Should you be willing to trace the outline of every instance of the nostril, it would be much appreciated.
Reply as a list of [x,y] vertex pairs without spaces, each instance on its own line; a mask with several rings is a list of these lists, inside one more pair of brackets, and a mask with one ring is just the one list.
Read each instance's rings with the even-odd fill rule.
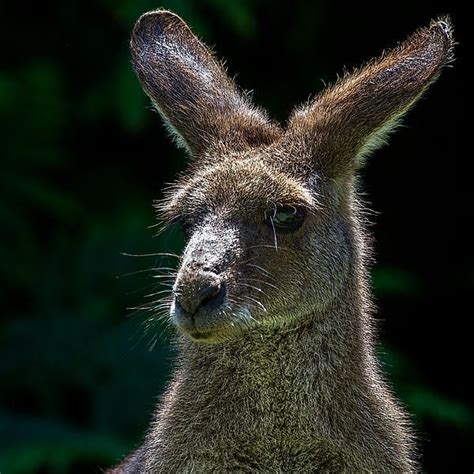
[[225,284],[213,281],[197,286],[191,285],[184,289],[179,293],[175,295],[175,302],[177,307],[183,310],[190,315],[194,315],[201,308],[206,311],[210,311],[220,306],[224,300],[226,292]]
[[219,295],[223,287],[223,285],[218,283],[216,284],[212,284],[208,285],[200,290],[198,294],[198,298],[200,301],[200,305],[205,305],[206,303],[211,301]]
[[214,283],[207,286],[200,291],[199,296],[199,304],[198,308],[201,308],[206,311],[211,311],[221,306],[224,301],[226,290],[224,283]]

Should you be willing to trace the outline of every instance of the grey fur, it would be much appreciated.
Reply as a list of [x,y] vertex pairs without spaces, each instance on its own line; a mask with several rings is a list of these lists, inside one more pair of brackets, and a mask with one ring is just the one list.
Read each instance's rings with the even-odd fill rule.
[[[408,417],[396,402],[381,373],[375,354],[371,299],[367,273],[371,243],[358,197],[356,172],[364,157],[382,143],[395,124],[438,76],[443,66],[452,59],[452,30],[447,18],[432,22],[429,27],[418,30],[406,42],[337,82],[308,104],[296,110],[284,128],[272,122],[240,92],[208,49],[195,37],[181,19],[170,12],[158,11],[145,14],[136,24],[132,39],[134,66],[147,94],[185,144],[194,161],[185,177],[170,189],[160,209],[165,219],[184,221],[190,234],[174,286],[175,295],[185,293],[204,272],[212,271],[227,287],[227,300],[221,310],[189,323],[179,319],[172,304],[170,318],[179,328],[179,353],[173,377],[142,445],[110,473],[164,472],[409,472],[417,469],[415,445]],[[303,227],[289,235],[269,226],[264,215],[281,204],[307,211]]]

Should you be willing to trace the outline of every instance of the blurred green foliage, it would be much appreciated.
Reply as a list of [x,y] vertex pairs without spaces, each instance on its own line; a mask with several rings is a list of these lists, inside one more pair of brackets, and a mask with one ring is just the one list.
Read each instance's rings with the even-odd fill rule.
[[[83,472],[112,464],[138,444],[148,422],[155,400],[169,377],[171,353],[166,325],[145,332],[144,323],[151,314],[145,311],[129,318],[130,308],[147,301],[144,295],[162,289],[147,271],[123,278],[115,277],[161,265],[173,265],[172,259],[124,256],[121,252],[143,254],[180,250],[180,240],[175,236],[154,237],[152,202],[162,185],[184,166],[184,157],[164,141],[157,141],[155,170],[148,169],[143,161],[130,162],[150,136],[164,136],[130,67],[127,39],[133,23],[140,14],[157,6],[150,0],[100,0],[86,13],[81,2],[57,3],[53,17],[43,27],[31,14],[30,25],[33,40],[19,39],[15,51],[19,54],[8,57],[0,74],[0,115],[2,131],[2,170],[0,176],[0,219],[3,225],[0,246],[0,293],[3,311],[0,339],[0,473]],[[382,351],[382,358],[400,396],[422,425],[425,420],[442,425],[450,424],[461,430],[473,431],[473,413],[465,403],[434,392],[420,380],[418,370],[393,346]],[[216,21],[242,43],[255,41],[259,27],[254,9],[274,7],[269,0],[231,2],[226,0],[168,0],[161,5],[179,13],[211,44],[215,38]],[[421,283],[413,272],[386,266],[375,268],[374,285],[379,297],[411,297],[421,290]],[[159,341],[151,352],[149,348],[158,333]],[[294,34],[296,44],[305,39]],[[300,6],[302,18],[306,7]]]

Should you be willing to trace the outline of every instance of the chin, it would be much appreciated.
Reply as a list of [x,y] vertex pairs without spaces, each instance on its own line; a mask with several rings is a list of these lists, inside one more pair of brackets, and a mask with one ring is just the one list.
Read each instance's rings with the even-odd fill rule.
[[199,343],[213,344],[231,341],[240,338],[244,333],[257,327],[259,324],[252,316],[247,308],[228,308],[210,313],[202,314],[199,312],[191,318],[172,306],[170,314],[172,320],[181,333],[193,341]]

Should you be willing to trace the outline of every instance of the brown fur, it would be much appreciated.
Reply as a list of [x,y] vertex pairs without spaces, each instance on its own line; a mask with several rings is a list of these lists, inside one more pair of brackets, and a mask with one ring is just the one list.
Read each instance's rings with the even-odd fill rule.
[[[142,446],[111,472],[309,472],[410,471],[416,469],[414,443],[409,423],[383,379],[374,352],[370,294],[367,275],[368,237],[356,189],[356,173],[366,155],[381,143],[400,118],[438,76],[443,66],[451,60],[453,41],[448,19],[431,22],[430,26],[419,30],[400,46],[337,82],[308,104],[296,110],[285,128],[273,123],[240,92],[207,48],[195,37],[181,19],[168,11],[145,13],[135,25],[131,43],[135,69],[148,95],[194,159],[187,175],[170,189],[160,208],[166,220],[180,220],[187,230],[188,240],[173,289],[175,295],[187,295],[204,272],[213,271],[228,289],[225,304],[219,311],[188,321],[178,319],[173,302],[170,317],[180,329],[178,358],[173,378]],[[265,223],[265,214],[283,205],[306,210],[304,225],[293,233],[280,232]]]

